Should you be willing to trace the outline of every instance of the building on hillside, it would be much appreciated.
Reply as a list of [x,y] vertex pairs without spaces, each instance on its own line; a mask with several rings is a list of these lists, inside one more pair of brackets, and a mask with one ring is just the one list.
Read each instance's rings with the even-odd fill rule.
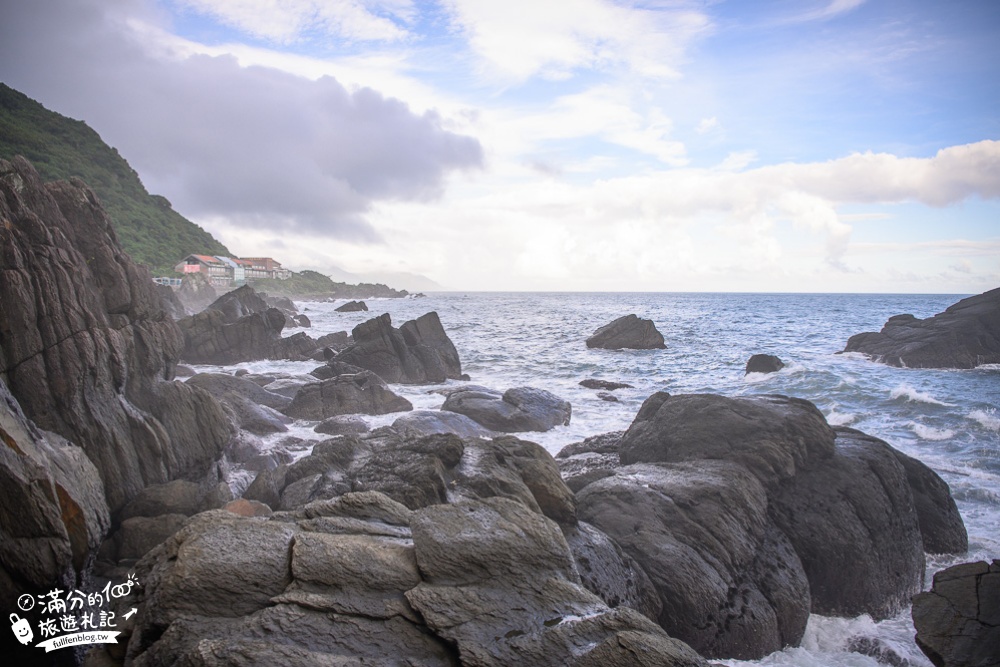
[[173,268],[176,272],[185,274],[202,273],[209,280],[210,284],[217,286],[226,286],[231,284],[233,280],[232,269],[230,265],[216,257],[204,255],[193,254],[188,256]]
[[200,273],[206,276],[212,285],[221,286],[242,285],[255,279],[277,279],[284,280],[291,277],[291,271],[282,267],[280,263],[272,258],[234,258],[193,254],[188,256],[173,268],[176,272],[185,274]]
[[252,264],[252,270],[248,269],[247,277],[266,278],[285,280],[291,277],[291,271],[283,268],[281,264],[272,258],[268,257],[250,257],[242,259]]

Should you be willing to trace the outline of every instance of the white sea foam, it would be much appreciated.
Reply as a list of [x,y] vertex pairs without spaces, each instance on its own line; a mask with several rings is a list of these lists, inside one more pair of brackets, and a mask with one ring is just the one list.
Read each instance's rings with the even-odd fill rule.
[[995,431],[1000,431],[1000,419],[995,408],[988,408],[986,409],[977,409],[970,412],[967,416],[971,420],[975,421],[988,430]]
[[893,401],[904,397],[907,401],[914,402],[918,402],[948,407],[954,407],[954,405],[938,400],[926,392],[922,392],[916,389],[908,383],[904,383],[891,390],[890,397]]
[[942,429],[936,428],[915,422],[911,422],[910,426],[914,433],[920,438],[924,440],[937,441],[949,440],[955,436],[955,431],[951,429]]
[[858,418],[857,414],[846,412],[838,412],[835,405],[830,410],[826,417],[827,422],[832,426],[845,426],[855,422]]

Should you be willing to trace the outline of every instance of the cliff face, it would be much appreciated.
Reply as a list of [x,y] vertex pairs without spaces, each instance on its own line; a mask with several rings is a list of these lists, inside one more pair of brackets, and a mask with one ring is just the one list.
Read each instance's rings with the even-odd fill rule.
[[200,477],[210,468],[231,435],[220,406],[206,392],[171,381],[183,340],[175,323],[163,311],[148,273],[123,253],[109,219],[94,193],[79,180],[43,184],[31,164],[20,157],[0,162],[0,375],[28,419],[81,447],[98,470],[112,514],[146,486],[181,477]]

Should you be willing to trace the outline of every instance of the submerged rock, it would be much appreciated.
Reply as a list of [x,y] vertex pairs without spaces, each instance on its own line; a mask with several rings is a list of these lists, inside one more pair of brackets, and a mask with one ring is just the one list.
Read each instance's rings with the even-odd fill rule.
[[398,329],[392,327],[390,315],[384,314],[359,325],[352,330],[353,343],[336,356],[337,361],[370,370],[389,383],[423,384],[443,382],[447,379],[462,379],[461,365],[457,351],[445,332],[436,312],[430,312],[414,320],[406,322]]
[[468,387],[450,391],[440,410],[462,414],[493,431],[506,432],[547,431],[557,426],[569,424],[572,411],[570,403],[547,391],[531,387],[519,387],[510,389],[503,393],[481,387]]
[[961,300],[935,316],[921,320],[909,314],[890,317],[881,331],[856,334],[848,340],[844,352],[859,352],[888,365],[913,368],[947,368],[970,369],[980,365],[1000,363],[1000,287],[976,296]]
[[591,389],[601,389],[611,391],[623,388],[634,388],[630,384],[612,381],[588,378],[579,382],[579,385]]
[[956,565],[935,573],[931,590],[917,595],[913,598],[912,616],[916,633],[916,643],[936,667],[989,667],[1000,664],[1000,561],[994,560],[989,564],[983,561]]
[[634,313],[617,319],[610,323],[599,328],[586,341],[587,348],[620,349],[624,348],[635,349],[665,349],[663,336],[656,328],[652,321],[638,318]]

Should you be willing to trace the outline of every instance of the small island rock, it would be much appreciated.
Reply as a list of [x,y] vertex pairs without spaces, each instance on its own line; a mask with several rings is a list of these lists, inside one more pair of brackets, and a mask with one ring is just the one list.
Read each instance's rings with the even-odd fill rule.
[[616,349],[665,349],[664,339],[651,320],[640,319],[634,313],[617,319],[610,323],[595,330],[592,336],[587,339],[586,344],[588,348]]

